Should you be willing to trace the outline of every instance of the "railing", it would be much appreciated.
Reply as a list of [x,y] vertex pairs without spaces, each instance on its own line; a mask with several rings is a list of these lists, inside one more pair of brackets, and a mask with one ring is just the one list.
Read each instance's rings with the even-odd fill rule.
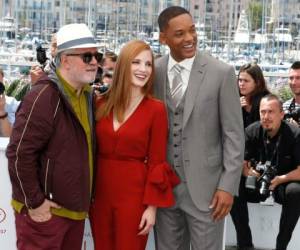
[[[7,169],[7,160],[4,153],[8,142],[8,138],[0,138],[0,197],[0,246],[5,246],[3,249],[10,250],[16,250],[15,245],[11,243],[16,241],[15,234],[14,217],[13,212],[10,206],[11,190]],[[249,210],[250,224],[252,231],[253,239],[255,246],[263,248],[274,248],[279,226],[279,222],[281,207],[276,204],[269,206],[258,204],[249,204]],[[226,245],[236,245],[235,231],[230,216],[228,216],[226,226]],[[288,72],[264,72],[265,79],[282,79],[285,85],[287,83]],[[86,222],[86,227],[84,241],[82,250],[92,250],[93,246],[91,234],[88,222]],[[300,235],[300,226],[299,223],[294,231],[292,239],[289,245],[289,250],[300,250],[300,240],[297,240],[296,235]],[[150,234],[147,247],[147,250],[155,250],[154,243],[153,234]]]

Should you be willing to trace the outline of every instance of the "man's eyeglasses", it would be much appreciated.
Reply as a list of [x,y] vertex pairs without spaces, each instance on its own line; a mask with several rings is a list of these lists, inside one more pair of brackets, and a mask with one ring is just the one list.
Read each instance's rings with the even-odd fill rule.
[[76,54],[74,53],[70,54],[66,54],[66,56],[79,56],[82,60],[84,63],[89,64],[93,59],[94,56],[98,64],[99,63],[100,63],[102,59],[103,54],[99,52],[94,53],[88,52],[84,52],[86,53],[83,53],[79,54],[81,53]]

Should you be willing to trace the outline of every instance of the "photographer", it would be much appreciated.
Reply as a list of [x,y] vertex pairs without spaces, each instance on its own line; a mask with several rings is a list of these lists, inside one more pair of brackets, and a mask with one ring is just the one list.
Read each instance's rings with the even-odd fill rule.
[[[242,109],[244,128],[257,121],[260,119],[259,110],[259,106],[261,98],[271,92],[267,89],[267,85],[261,69],[257,64],[253,63],[247,63],[240,68],[238,75],[238,83],[240,95],[240,101]],[[249,224],[248,211],[248,207],[247,203],[250,198],[245,186],[246,177],[242,175],[241,177],[238,196],[234,196],[234,202],[230,213],[237,232],[237,242],[238,250],[249,250],[253,249],[253,245],[251,231],[250,226],[244,227]]]
[[290,88],[293,93],[294,97],[284,103],[283,106],[285,117],[288,121],[300,126],[300,61],[295,61],[292,65],[289,71],[288,83],[289,83]]
[[99,97],[106,93],[109,89],[109,87],[110,83],[102,80],[106,77],[105,73],[103,73],[103,70],[99,65],[98,68],[95,80],[91,85],[93,88],[97,97]]
[[[277,96],[271,94],[262,98],[260,105],[260,122],[255,122],[246,128],[246,136],[245,159],[243,169],[243,175],[248,177],[251,176],[256,176],[256,188],[252,191],[258,200],[264,201],[269,193],[265,190],[272,190],[275,202],[282,204],[282,209],[279,230],[276,243],[276,250],[286,250],[294,229],[297,223],[300,213],[300,130],[295,126],[283,120],[284,114],[281,102]],[[258,166],[264,166],[265,170],[259,171],[249,163],[252,158],[259,163]],[[240,228],[247,227],[250,225],[239,225]],[[239,234],[243,230],[236,232]]]
[[37,57],[37,61],[38,61],[40,65],[33,65],[30,71],[31,83],[34,84],[39,80],[42,75],[48,74],[51,70],[55,70],[56,66],[55,65],[55,57],[57,53],[57,46],[56,33],[53,33],[52,35],[50,47],[50,52],[51,58],[49,59],[46,54],[46,49],[41,47],[41,45],[36,48]]

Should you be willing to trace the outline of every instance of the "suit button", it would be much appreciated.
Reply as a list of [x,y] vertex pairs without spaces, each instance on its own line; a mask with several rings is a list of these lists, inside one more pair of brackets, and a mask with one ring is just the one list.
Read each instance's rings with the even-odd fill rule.
[[180,113],[176,112],[173,114],[177,115]]
[[178,147],[178,145],[176,144],[172,145],[175,147]]
[[177,165],[178,166],[174,166],[177,168],[181,167]]
[[174,133],[173,135],[174,137],[178,136],[178,134]]
[[179,156],[176,154],[175,153],[174,158],[177,158]]
[[179,125],[178,123],[175,123],[173,124],[175,127]]

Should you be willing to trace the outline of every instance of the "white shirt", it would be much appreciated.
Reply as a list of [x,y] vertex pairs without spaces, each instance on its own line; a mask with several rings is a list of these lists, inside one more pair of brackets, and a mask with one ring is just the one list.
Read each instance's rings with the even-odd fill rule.
[[5,95],[5,100],[6,102],[5,106],[5,110],[8,114],[8,117],[7,117],[11,125],[12,124],[15,122],[15,112],[16,112],[18,107],[20,103],[20,101],[17,101],[14,97],[6,96]]
[[171,55],[169,55],[168,66],[168,78],[170,86],[170,89],[172,89],[172,85],[175,71],[174,73],[173,67],[175,64],[179,64],[182,68],[183,67],[181,74],[182,82],[183,80],[182,87],[182,93],[184,94],[187,88],[191,71],[195,56],[190,58],[185,59],[178,63],[175,59],[173,59]]

